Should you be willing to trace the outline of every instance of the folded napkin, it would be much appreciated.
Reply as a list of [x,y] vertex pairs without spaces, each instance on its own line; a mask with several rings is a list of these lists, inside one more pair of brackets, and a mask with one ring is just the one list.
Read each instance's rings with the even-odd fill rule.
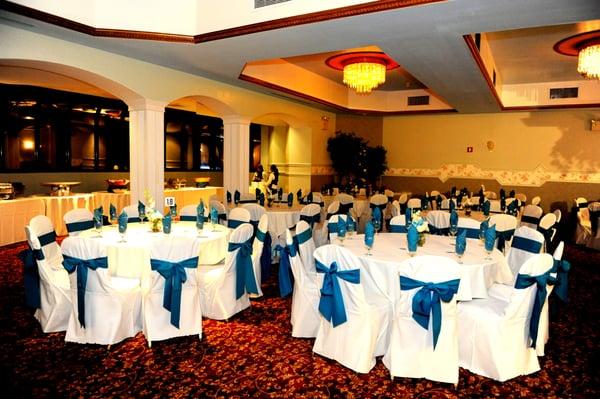
[[458,222],[458,214],[455,209],[452,209],[450,213],[449,224],[450,222],[450,227],[454,230],[458,229],[457,228]]
[[311,191],[307,196],[307,203],[311,204],[313,200],[313,195]]
[[457,206],[460,206],[462,202],[464,196],[462,192],[459,192],[458,196],[457,197],[457,203],[456,201]]
[[489,226],[489,219],[487,219],[480,223],[480,237],[485,237],[485,234]]
[[466,236],[467,230],[465,229],[460,232],[456,238],[455,250],[456,254],[461,255],[463,255],[466,249]]
[[240,201],[241,194],[240,193],[237,189],[234,193],[234,203],[237,205]]
[[407,228],[412,222],[412,210],[411,208],[407,208],[406,210],[405,217],[405,221]]
[[[214,207],[211,207],[210,212],[210,217],[211,223],[216,224],[214,225],[218,224],[219,216],[218,210]],[[264,194],[263,196],[263,201],[264,199]]]
[[408,228],[407,233],[407,237],[408,251],[411,252],[416,252],[419,235],[415,226],[411,224]]
[[436,196],[436,201],[438,209],[441,207],[441,202],[442,204],[443,199],[440,194]]
[[451,193],[450,191],[451,197],[455,197],[456,195],[456,190],[457,192],[456,186],[453,186],[451,189]]
[[281,188],[280,187],[277,193],[279,202],[281,202],[283,197],[283,189]]
[[177,214],[177,206],[176,204],[169,206],[170,212],[168,213],[172,216],[170,217],[175,217]]
[[489,200],[485,200],[485,202],[483,204],[483,214],[486,216],[488,216],[490,212],[490,205],[491,205]]
[[506,208],[506,198],[504,197],[503,196],[500,200],[500,205],[501,211],[504,211]]
[[226,199],[227,203],[231,203],[232,199],[231,193],[228,190],[226,194]]
[[297,195],[297,199],[298,203],[301,203],[302,197],[302,191],[303,190],[299,189],[296,194]]
[[166,234],[170,234],[171,232],[171,227],[172,219],[170,215],[168,213],[163,219],[162,221],[163,231]]
[[429,205],[429,202],[427,198],[422,198],[421,201],[421,209],[423,210],[427,210]]
[[347,230],[346,224],[346,220],[345,222],[341,216],[342,215],[338,215],[337,228],[337,236],[341,238],[344,238],[346,234],[346,228]]
[[109,211],[109,215],[111,220],[116,220],[118,216],[117,213],[116,207],[111,203],[110,204]]
[[349,231],[355,231],[355,223],[353,218],[352,217],[350,212],[348,212],[346,216],[346,229]]
[[202,200],[200,200],[200,202],[197,207],[196,210],[197,213],[196,218],[196,225],[197,229],[201,230],[203,229],[204,221],[204,204]]
[[381,221],[382,217],[381,209],[379,207],[375,207],[373,210],[372,218],[375,220],[381,225]]
[[261,192],[259,196],[258,201],[261,206],[264,206],[265,200],[265,194]]
[[510,202],[507,207],[507,213],[516,217],[517,211],[518,200],[514,200]]
[[293,201],[294,197],[292,193],[290,193],[292,192],[288,193],[287,199],[287,203],[288,207],[292,207],[293,205]]
[[454,211],[456,208],[456,204],[453,199],[449,199],[449,209],[450,211]]
[[494,247],[496,238],[496,227],[497,226],[493,225],[487,229],[485,233],[485,247],[486,251],[492,251]]
[[500,197],[501,199],[505,199],[506,198],[506,194],[504,189],[502,187],[499,192]]
[[370,248],[373,246],[375,237],[375,229],[371,221],[370,221],[366,223],[364,240],[366,247]]
[[97,228],[102,226],[103,222],[103,210],[102,205],[101,207],[94,209],[93,213],[94,225]]
[[511,198],[515,198],[515,190],[511,190],[509,194],[510,199]]
[[122,211],[120,215],[118,217],[118,229],[119,233],[125,233],[127,229],[128,220],[128,216],[126,212],[124,211]]
[[143,215],[144,217],[146,212],[145,209],[145,205],[140,201],[138,201],[138,213],[141,221],[143,219]]

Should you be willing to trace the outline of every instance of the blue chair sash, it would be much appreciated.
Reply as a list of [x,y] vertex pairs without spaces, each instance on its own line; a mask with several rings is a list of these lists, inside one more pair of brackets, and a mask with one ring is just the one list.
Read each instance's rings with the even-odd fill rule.
[[50,232],[42,235],[38,237],[41,247],[43,247],[51,243],[56,242],[56,233],[53,231]]
[[311,229],[313,227],[315,223],[320,223],[320,219],[321,219],[320,213],[310,216],[311,215],[300,215],[300,220],[305,221],[311,226]]
[[327,225],[328,230],[329,234],[336,233],[337,233],[338,229],[338,224],[333,222],[329,222]]
[[295,237],[298,244],[299,245],[303,244],[312,238],[312,230],[310,229],[308,229],[298,235],[297,233]]
[[521,218],[521,223],[527,223],[532,224],[537,226],[539,222],[539,218],[537,218],[533,216],[523,215]]
[[76,232],[91,229],[95,226],[93,220],[85,220],[87,221],[83,221],[68,223],[66,225],[67,230],[69,233]]
[[553,266],[549,273],[555,273],[557,274],[556,278],[549,278],[549,282],[554,285],[553,293],[562,301],[566,303],[568,300],[568,273],[571,267],[571,263],[565,260],[560,260],[554,259]]
[[108,262],[107,257],[104,257],[92,259],[81,259],[63,254],[63,266],[69,274],[76,272],[77,274],[77,295],[78,319],[82,328],[85,328],[85,292],[87,284],[88,270],[89,269],[95,270],[99,268],[108,268]]
[[519,236],[515,236],[512,241],[511,247],[523,250],[532,253],[540,253],[542,247],[542,243],[534,240],[529,239]]
[[548,283],[548,274],[544,274],[537,276],[533,276],[522,274],[518,274],[515,284],[515,288],[520,289],[528,288],[534,284],[536,284],[536,294],[529,327],[529,335],[532,341],[531,345],[532,349],[536,347],[537,337],[540,317],[541,315],[541,311],[546,299],[547,293],[546,287]]
[[244,292],[255,294],[258,294],[258,289],[256,285],[256,281],[253,268],[251,256],[252,252],[252,245],[253,237],[242,243],[234,243],[230,242],[228,246],[228,251],[232,252],[239,248],[236,257],[236,300],[243,296]]
[[514,234],[515,230],[511,228],[511,230],[500,231],[496,230],[497,242],[497,248],[501,251],[503,251],[505,247],[506,242],[511,239]]
[[127,221],[129,222],[127,223],[134,223],[138,222],[138,224],[141,220],[140,217],[129,217]]
[[290,257],[296,256],[297,252],[297,242],[294,241],[292,245],[287,245],[283,247],[277,245],[277,248],[280,252],[279,278],[279,282],[280,296],[285,297],[291,294],[293,290],[293,275],[291,269]]
[[397,225],[393,224],[395,225],[390,225],[390,227],[389,228],[391,233],[407,233],[407,229],[405,225]]
[[239,220],[237,220],[229,219],[227,223],[227,227],[233,229],[234,229],[246,222]]
[[449,233],[449,228],[439,228],[430,224],[429,225],[428,227],[430,234],[439,235],[448,235]]
[[344,323],[347,321],[345,306],[338,278],[353,284],[360,284],[360,270],[358,269],[339,271],[336,261],[332,262],[329,268],[316,259],[316,269],[318,273],[325,273],[322,287],[320,291],[321,295],[319,303],[319,311],[327,321],[331,322],[334,327]]
[[259,229],[256,232],[256,237],[259,241],[263,242],[263,247],[262,252],[260,257],[261,269],[261,282],[265,281],[270,277],[271,271],[272,240],[271,236],[268,232],[264,232]]
[[227,221],[227,215],[224,213],[220,213],[222,214],[218,214],[218,220]]
[[340,203],[338,211],[335,213],[338,214],[344,215],[348,213],[353,206],[353,203],[344,204]]
[[432,318],[433,348],[436,347],[441,328],[442,316],[440,300],[449,303],[458,290],[460,279],[451,280],[437,283],[425,282],[409,278],[404,276],[400,276],[400,287],[402,291],[410,290],[420,288],[413,296],[412,303],[413,319],[423,328],[428,330],[430,314]]
[[479,237],[479,231],[481,231],[477,228],[470,228],[460,227],[462,228],[458,228],[457,234],[461,234],[463,232],[461,231],[466,231],[466,237],[469,238],[474,239],[478,239]]
[[196,222],[197,218],[197,216],[195,215],[181,215],[180,217],[180,221],[189,221]]
[[194,257],[178,262],[172,262],[155,259],[151,259],[151,269],[157,272],[165,278],[163,301],[163,307],[170,312],[170,323],[177,328],[179,328],[180,322],[180,314],[182,286],[187,280],[186,268],[192,269],[197,268],[198,262],[198,257]]
[[578,208],[580,209],[589,207],[588,206],[588,202],[580,202],[582,203],[578,203]]
[[32,308],[41,309],[40,279],[39,272],[37,265],[35,253],[38,257],[41,255],[43,259],[43,254],[41,250],[34,251],[30,248],[20,252],[19,256],[23,263],[23,273],[26,305]]
[[257,203],[259,201],[256,199],[248,199],[244,200],[240,200],[239,199],[238,204],[240,204]]

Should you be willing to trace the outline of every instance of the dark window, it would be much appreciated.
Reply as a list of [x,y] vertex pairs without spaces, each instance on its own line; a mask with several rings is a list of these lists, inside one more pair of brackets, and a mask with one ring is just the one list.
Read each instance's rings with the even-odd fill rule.
[[576,87],[570,87],[568,88],[554,88],[550,89],[550,99],[572,98],[577,98],[578,96],[578,88]]
[[408,106],[428,105],[429,105],[429,96],[409,96],[408,99]]
[[121,101],[117,100],[28,86],[0,85],[0,171],[70,171],[83,170],[88,171],[129,170],[129,127],[127,106]]
[[258,124],[250,124],[250,152],[249,157],[250,163],[249,167],[251,172],[255,172],[257,167],[261,162],[261,138],[262,126]]

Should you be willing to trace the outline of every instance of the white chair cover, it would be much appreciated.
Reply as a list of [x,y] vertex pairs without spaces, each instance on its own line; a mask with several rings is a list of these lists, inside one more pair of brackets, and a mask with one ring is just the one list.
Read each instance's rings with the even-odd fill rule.
[[406,219],[405,215],[397,215],[399,216],[394,216],[390,221],[390,231],[392,232],[396,232],[405,233],[406,231]]
[[239,222],[245,223],[249,223],[251,219],[250,212],[246,209],[241,207],[237,207],[230,210],[228,218],[228,226],[232,223],[236,226],[232,228],[238,227]]
[[406,193],[402,193],[404,194],[401,194],[398,200],[399,205],[402,205],[407,203],[408,199],[408,195]]
[[501,208],[501,201],[499,200],[490,200],[490,212],[493,213],[501,213],[503,212]]
[[428,224],[438,229],[448,229],[450,226],[450,213],[445,211],[438,210],[434,210],[428,212],[425,218]]
[[[540,369],[535,348],[530,347],[529,327],[536,291],[536,284],[524,289],[513,288],[508,301],[492,297],[459,303],[458,312],[459,362],[460,366],[480,375],[500,381],[504,381],[522,375],[532,374]],[[552,257],[546,253],[531,258],[520,268],[519,273],[527,275],[536,276],[546,273],[552,266]]]
[[312,236],[312,232],[308,223],[304,221],[300,221],[296,226],[296,239],[298,243],[298,246],[300,258],[307,272],[315,272],[314,252],[316,248],[314,240]]
[[538,196],[534,196],[536,197],[532,198],[531,204],[534,205],[540,206],[539,205],[541,202],[541,198]]
[[339,201],[335,200],[332,202],[331,202],[327,208],[327,215],[332,215],[337,214],[338,210],[339,212],[340,205]]
[[[238,299],[236,299],[236,267],[237,261],[236,256],[239,249],[228,252],[224,263],[219,265],[210,267],[206,266],[200,267],[198,271],[199,275],[200,295],[203,316],[213,319],[220,320],[228,319],[235,314],[250,306],[249,296],[246,292]],[[253,229],[252,225],[245,223],[233,230],[229,238],[229,243],[244,243],[251,239],[253,234]]]
[[345,193],[339,193],[335,198],[335,200],[339,201],[340,204],[345,204],[343,205],[351,204],[354,202],[354,198],[350,195]]
[[520,225],[523,226],[527,226],[531,228],[536,229],[543,212],[542,208],[536,205],[526,205],[523,210]]
[[[93,218],[94,216],[92,212],[86,208],[78,208],[67,211],[63,216],[63,220],[66,226],[70,236],[75,236],[80,234],[80,232],[88,229],[93,227]],[[89,222],[89,227],[82,227],[76,228],[72,227],[72,223],[80,223],[85,224],[85,222]]]
[[[264,246],[264,242],[258,239],[254,239],[253,244],[252,261],[255,279],[258,290],[258,294],[251,294],[250,296],[253,298],[264,296],[261,287],[262,276],[261,259],[262,254]],[[266,235],[269,234],[268,225],[269,227],[269,222],[268,215],[264,214],[260,218],[257,227],[258,230]]]
[[408,200],[407,204],[407,208],[410,208],[416,210],[420,210],[421,208],[421,199],[417,198],[412,198]]
[[[489,227],[490,227],[495,225],[497,234],[512,231],[514,235],[514,231],[517,229],[518,219],[514,216],[506,214],[495,214],[490,217],[489,222]],[[503,250],[505,251],[510,245],[512,238],[506,241],[505,242]]]
[[313,198],[312,203],[320,204],[318,205],[322,206],[324,205],[324,200],[322,194],[319,192],[312,192],[312,193]]
[[[152,341],[163,340],[179,336],[196,335],[202,338],[202,314],[199,294],[197,260],[195,268],[184,268],[186,280],[181,287],[181,294],[179,328],[171,323],[171,312],[164,308],[163,304],[165,293],[166,279],[157,271],[153,270],[142,283],[143,291],[143,332],[150,346]],[[159,260],[174,263],[198,257],[199,253],[199,241],[194,237],[167,235],[153,241],[150,250],[150,259]]]
[[53,241],[45,245],[41,245],[39,237],[49,234],[50,236],[55,232],[51,221],[46,216],[41,215],[33,218],[25,229],[28,244],[33,251],[40,251],[44,255],[44,259],[36,259],[39,276],[40,302],[40,308],[36,309],[34,316],[40,324],[44,333],[63,331],[67,329],[69,317],[71,312],[71,304],[69,291],[70,285],[68,274],[62,266],[62,255],[57,243]]
[[[388,343],[388,334],[392,311],[392,307],[389,301],[380,291],[371,277],[362,267],[359,259],[348,250],[342,247],[334,245],[328,245],[318,248],[315,252],[315,259],[328,268],[336,261],[338,271],[359,270],[361,283],[353,284],[334,276],[331,278],[338,278],[340,289],[344,302],[347,321],[334,327],[332,323],[321,315],[318,331],[313,348],[314,352],[323,356],[337,361],[344,366],[360,373],[368,373],[375,364],[375,357],[383,355]],[[317,286],[322,287],[325,273],[317,273],[318,282]]]
[[250,221],[257,222],[261,219],[261,218],[266,212],[265,208],[262,206],[258,204],[252,203],[248,203],[246,204],[242,204],[241,207],[249,211],[250,215]]
[[[180,217],[190,217],[197,218],[197,204],[191,204],[185,206],[180,209],[179,214]],[[205,222],[209,216],[210,208],[207,206],[205,206],[204,210]]]
[[395,199],[392,203],[391,210],[391,214],[392,218],[400,215],[401,213],[400,209],[400,205],[398,201],[396,200]]
[[[117,343],[127,338],[132,337],[142,330],[141,307],[141,292],[139,279],[129,279],[111,278],[108,268],[98,268],[94,270],[88,268],[84,297],[85,321],[85,327],[81,326],[78,316],[78,274],[76,270],[69,274],[70,284],[70,293],[72,306],[65,338],[67,342],[87,343],[109,345]],[[106,247],[97,240],[78,237],[67,237],[62,243],[63,255],[85,260],[107,257]]]
[[[295,251],[290,251],[289,259],[294,279],[294,283],[291,314],[292,336],[297,337],[311,338],[316,337],[320,321],[320,317],[318,312],[319,292],[319,288],[317,285],[317,274],[315,268],[313,255],[314,247],[309,240],[299,243],[299,254]],[[299,234],[304,234],[311,229],[306,222],[300,221],[297,226],[297,238]],[[289,229],[286,233],[286,246],[294,246],[294,241]],[[302,255],[312,258],[312,263],[306,262],[302,259]]]
[[479,235],[480,225],[481,223],[475,219],[463,217],[459,217],[457,225],[459,232],[463,229],[467,229],[467,238],[472,238],[477,239]]
[[[456,314],[456,295],[448,302],[440,301],[442,318],[440,333],[434,350],[433,343],[432,320],[431,314],[429,329],[425,329],[413,319],[412,301],[414,296],[421,288],[417,288],[400,292],[394,308],[394,315],[391,328],[390,341],[388,348],[383,358],[384,365],[388,368],[392,377],[426,378],[432,380],[456,384],[458,383],[458,344]],[[445,257],[431,256],[420,256],[406,260],[400,267],[401,274],[414,280],[433,283],[439,283],[460,279],[460,267],[454,260]],[[397,288],[400,290],[400,280]]]
[[450,207],[450,201],[453,201],[456,207],[456,199],[454,198],[449,198],[451,199],[444,198],[441,203],[441,210],[448,210]]
[[556,230],[553,229],[556,223],[556,215],[553,213],[548,213],[543,216],[540,220],[538,227],[538,231],[542,232],[544,234],[546,241],[546,246],[549,246],[551,241],[553,241]]
[[388,198],[383,194],[375,194],[371,196],[369,202],[374,205],[384,205],[388,203]]

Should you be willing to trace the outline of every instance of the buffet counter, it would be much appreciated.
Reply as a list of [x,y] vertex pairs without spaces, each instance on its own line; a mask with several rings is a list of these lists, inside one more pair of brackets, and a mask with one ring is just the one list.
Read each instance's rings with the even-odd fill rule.
[[26,240],[25,231],[25,227],[28,223],[30,219],[37,215],[45,214],[45,204],[43,198],[26,198],[11,200],[0,200],[0,247],[9,244]]

